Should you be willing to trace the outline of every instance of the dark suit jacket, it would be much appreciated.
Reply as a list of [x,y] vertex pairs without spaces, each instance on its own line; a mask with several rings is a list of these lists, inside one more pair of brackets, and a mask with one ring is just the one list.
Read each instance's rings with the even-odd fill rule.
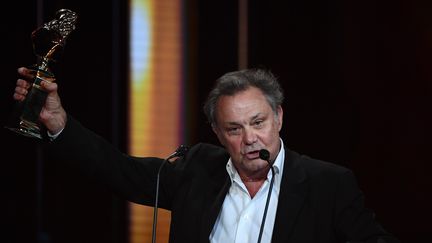
[[[365,242],[398,242],[374,220],[374,214],[363,206],[363,194],[359,189],[351,171],[339,166],[307,157],[286,149],[285,162],[272,240],[275,243],[283,242],[302,243]],[[229,156],[223,148],[207,144],[199,144],[192,147],[187,155],[172,164],[167,163],[161,173],[160,177],[159,206],[171,211],[170,242],[207,242],[230,185],[230,181],[225,168]],[[67,125],[61,135],[47,146],[48,151],[56,160],[68,162],[72,166],[76,166],[85,173],[110,187],[115,192],[130,201],[150,206],[154,205],[155,185],[157,172],[163,160],[158,158],[139,158],[126,155],[120,152],[100,137],[83,127],[70,116]]]

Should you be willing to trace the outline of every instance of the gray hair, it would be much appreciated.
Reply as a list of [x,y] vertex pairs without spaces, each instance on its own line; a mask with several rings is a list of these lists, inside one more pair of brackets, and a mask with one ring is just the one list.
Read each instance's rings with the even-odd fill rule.
[[204,112],[206,115],[208,120],[213,127],[216,123],[215,111],[218,99],[222,96],[232,96],[251,87],[255,87],[261,90],[266,98],[273,111],[277,114],[277,109],[282,103],[284,98],[283,91],[276,77],[269,71],[261,69],[247,69],[243,70],[237,71],[227,73],[218,79],[216,81],[215,85],[209,94],[204,106]]

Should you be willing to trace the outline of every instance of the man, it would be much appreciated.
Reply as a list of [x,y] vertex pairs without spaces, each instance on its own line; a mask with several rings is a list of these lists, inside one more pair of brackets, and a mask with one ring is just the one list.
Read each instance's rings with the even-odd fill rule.
[[[283,114],[282,106],[283,94],[276,78],[269,72],[262,70],[243,70],[226,74],[217,80],[215,87],[210,93],[204,109],[215,133],[224,148],[207,144],[197,144],[183,157],[173,164],[167,164],[160,174],[161,182],[159,205],[171,211],[170,242],[236,242],[240,243],[253,242],[302,242],[320,243],[347,242],[399,242],[375,221],[373,213],[364,207],[362,194],[351,171],[345,168],[301,155],[285,147],[279,133],[282,126]],[[78,167],[108,186],[116,193],[130,201],[151,206],[154,202],[156,175],[163,160],[156,158],[137,158],[122,154],[100,137],[86,129],[66,113],[61,104],[55,83],[41,82],[42,87],[49,93],[39,120],[44,124],[53,140],[46,147],[48,153],[59,161]],[[33,76],[26,68],[20,68],[19,72],[25,79],[18,79],[14,99],[23,101],[30,86],[28,82]],[[269,160],[274,170],[274,176],[270,169],[269,162],[261,159],[259,153],[263,148],[269,152]],[[270,199],[262,233],[260,233],[267,197],[270,190]]]

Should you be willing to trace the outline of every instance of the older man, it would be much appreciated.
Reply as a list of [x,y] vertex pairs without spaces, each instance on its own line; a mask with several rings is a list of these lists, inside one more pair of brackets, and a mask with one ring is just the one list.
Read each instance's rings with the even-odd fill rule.
[[[276,78],[269,71],[251,69],[227,73],[218,79],[206,102],[204,109],[215,133],[223,147],[203,143],[193,146],[185,156],[173,164],[167,164],[161,174],[160,206],[171,211],[170,242],[218,242],[222,243],[271,242],[315,243],[350,242],[399,242],[375,221],[373,212],[364,207],[362,194],[351,171],[340,166],[301,155],[285,147],[279,133],[282,127],[283,113],[282,107],[283,93]],[[49,93],[39,120],[44,124],[53,140],[46,147],[50,155],[55,156],[58,160],[80,168],[111,188],[116,193],[133,202],[152,206],[155,199],[154,193],[158,169],[164,160],[157,158],[138,158],[122,154],[100,137],[82,126],[65,112],[61,104],[55,83],[41,82],[42,87]],[[32,78],[30,71],[22,67],[19,71],[23,78],[18,80],[14,96],[15,100],[24,100],[29,86],[28,80]],[[262,159],[259,152],[264,149],[269,152],[268,158]]]

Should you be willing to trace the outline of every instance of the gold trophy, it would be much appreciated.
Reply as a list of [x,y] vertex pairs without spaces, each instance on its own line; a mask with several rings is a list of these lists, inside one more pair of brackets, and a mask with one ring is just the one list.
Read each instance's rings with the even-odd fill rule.
[[51,64],[59,59],[65,45],[66,39],[76,26],[77,14],[70,10],[66,9],[62,9],[57,11],[54,19],[33,31],[31,34],[34,52],[37,57],[37,64],[29,68],[36,74],[25,100],[19,104],[19,124],[15,127],[5,127],[24,136],[42,139],[41,126],[39,119],[39,115],[43,106],[44,106],[47,94],[40,85],[41,81],[55,82],[55,77],[50,68]]

